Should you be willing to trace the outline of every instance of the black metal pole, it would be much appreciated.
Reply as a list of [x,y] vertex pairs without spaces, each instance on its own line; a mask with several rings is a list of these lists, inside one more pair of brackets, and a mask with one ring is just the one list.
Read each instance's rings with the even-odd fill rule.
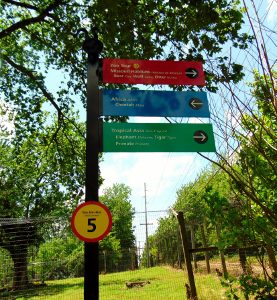
[[[96,73],[98,62],[92,65],[89,61],[88,65],[87,90],[87,121],[86,144],[86,189],[85,194],[86,196],[85,200],[87,201],[91,200],[98,201],[98,187],[99,183],[98,176],[98,164],[99,144],[99,140],[98,99],[98,79]],[[84,260],[84,300],[99,300],[99,251],[98,242],[93,243],[85,243]]]
[[[99,165],[98,158],[100,150],[99,123],[99,96],[98,81],[99,53],[102,51],[103,45],[98,39],[96,31],[94,27],[94,34],[93,38],[88,37],[88,32],[84,29],[79,29],[86,34],[86,38],[83,44],[83,48],[88,54],[87,79],[87,110],[86,133],[86,171],[85,194],[85,201],[99,201],[99,197],[98,193],[99,187]],[[98,242],[90,243],[85,242],[84,249],[84,300],[99,300],[99,247]]]

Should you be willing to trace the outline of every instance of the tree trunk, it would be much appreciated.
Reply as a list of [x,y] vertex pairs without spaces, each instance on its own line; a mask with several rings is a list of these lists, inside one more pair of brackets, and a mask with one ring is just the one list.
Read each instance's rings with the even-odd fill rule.
[[245,251],[245,249],[239,248],[238,251],[240,264],[244,274],[248,274],[249,272],[248,273],[247,263],[247,259]]
[[28,280],[27,259],[28,249],[26,245],[20,245],[20,247],[14,247],[14,251],[11,255],[14,265],[13,287],[14,290],[22,290],[27,288],[29,282]]
[[10,219],[6,218],[1,220],[0,232],[1,234],[1,246],[7,250],[10,254],[14,264],[13,287],[14,290],[20,290],[25,289],[28,285],[28,273],[27,269],[28,263],[28,247],[35,242],[38,236],[37,233],[37,224],[30,220],[20,219]]
[[266,247],[265,245],[268,254],[269,260],[269,264],[271,269],[275,272],[277,272],[277,263],[273,247],[271,246],[273,245],[267,244],[266,243]]
[[[203,245],[206,249],[208,247],[206,238],[205,234],[204,225],[201,225],[200,228],[203,244]],[[205,257],[207,272],[209,275],[211,272],[209,260],[209,252],[207,251],[204,252]]]
[[182,269],[182,257],[181,252],[182,254],[181,250],[182,251],[180,248],[180,245],[182,245],[182,240],[181,242],[180,236],[181,235],[177,234],[177,246],[178,262],[178,268],[181,269]]

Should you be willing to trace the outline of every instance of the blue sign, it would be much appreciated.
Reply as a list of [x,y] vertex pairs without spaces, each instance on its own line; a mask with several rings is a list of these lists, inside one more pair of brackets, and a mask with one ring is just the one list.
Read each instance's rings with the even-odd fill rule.
[[197,92],[187,91],[183,92],[177,91],[164,91],[142,90],[131,90],[109,89],[104,89],[99,92],[102,98],[99,103],[102,103],[102,109],[101,114],[105,116],[149,116],[153,117],[157,116],[172,117],[192,117],[209,118],[210,114],[208,105],[207,94],[204,92]]

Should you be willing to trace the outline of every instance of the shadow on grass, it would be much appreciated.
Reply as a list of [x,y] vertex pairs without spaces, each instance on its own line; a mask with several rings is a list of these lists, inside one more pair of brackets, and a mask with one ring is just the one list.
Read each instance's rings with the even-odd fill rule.
[[34,285],[26,290],[22,291],[12,291],[4,293],[1,295],[0,293],[0,299],[10,299],[29,299],[30,297],[43,296],[47,296],[56,295],[62,293],[63,293],[67,290],[74,288],[75,289],[81,289],[83,286],[83,281],[79,281],[81,282],[68,283],[64,282],[52,282],[46,285],[42,286],[38,285]]

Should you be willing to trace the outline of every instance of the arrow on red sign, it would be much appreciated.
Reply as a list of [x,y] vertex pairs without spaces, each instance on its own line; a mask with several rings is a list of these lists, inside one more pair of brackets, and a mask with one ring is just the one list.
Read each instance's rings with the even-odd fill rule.
[[194,78],[198,77],[198,71],[196,69],[192,68],[189,68],[185,70],[185,72],[186,76],[190,78]]
[[198,61],[173,61],[143,60],[127,59],[105,58],[103,61],[103,83],[111,83],[142,84],[156,84],[191,85],[205,86],[205,77],[203,69],[202,62]]

